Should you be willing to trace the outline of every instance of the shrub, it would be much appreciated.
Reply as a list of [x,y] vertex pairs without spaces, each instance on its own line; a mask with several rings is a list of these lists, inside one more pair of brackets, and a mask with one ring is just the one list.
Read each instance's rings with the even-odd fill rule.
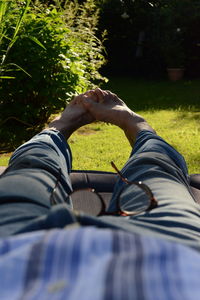
[[[67,2],[63,9],[59,9],[52,5],[48,7],[37,3],[37,6],[32,7],[26,15],[17,40],[11,49],[7,58],[7,64],[14,63],[21,67],[9,70],[9,75],[16,78],[14,79],[1,80],[0,97],[0,107],[2,114],[0,118],[1,125],[0,132],[0,138],[14,146],[22,142],[22,139],[27,138],[42,128],[52,113],[56,113],[65,107],[67,99],[69,101],[73,94],[82,92],[89,88],[93,87],[96,82],[104,79],[98,71],[101,66],[105,61],[103,54],[103,48],[102,43],[96,36],[98,20],[98,10],[95,9],[95,5],[93,0],[87,0],[84,4],[79,5],[75,2]],[[11,17],[10,21],[14,21]]]
[[[17,40],[19,31],[20,28],[23,20],[29,7],[31,0],[25,0],[22,4],[22,0],[18,0],[18,2],[17,3],[12,1],[6,0],[2,1],[0,1],[0,78],[3,79],[10,79],[11,77],[6,74],[8,70],[9,64],[5,63],[8,56],[9,52]],[[11,23],[14,26],[10,26]]]

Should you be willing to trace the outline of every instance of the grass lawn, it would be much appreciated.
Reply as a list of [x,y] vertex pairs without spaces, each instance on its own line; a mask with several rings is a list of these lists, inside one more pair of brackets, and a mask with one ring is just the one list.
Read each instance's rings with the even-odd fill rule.
[[[200,80],[190,81],[171,82],[167,81],[150,81],[136,80],[129,78],[112,78],[103,88],[111,90],[116,93],[133,109],[137,112],[142,114],[158,133],[183,154],[187,162],[190,173],[200,173]],[[73,169],[88,169],[113,171],[110,165],[112,159],[120,169],[130,155],[131,148],[122,131],[115,126],[99,123],[95,123],[84,127],[72,135],[69,141],[73,154]],[[9,156],[1,155],[0,161],[0,165],[7,165]]]
[[[142,114],[158,133],[161,136],[183,154],[187,162],[190,173],[200,173],[200,80],[190,81],[171,82],[167,81],[152,81],[134,80],[130,78],[113,78],[103,88],[109,89],[116,93],[135,111]],[[129,156],[131,148],[122,131],[114,126],[99,123],[88,126],[75,134],[70,138],[70,143],[73,153],[73,169],[87,169],[104,170],[113,171],[109,161],[114,160],[118,167],[122,167]]]

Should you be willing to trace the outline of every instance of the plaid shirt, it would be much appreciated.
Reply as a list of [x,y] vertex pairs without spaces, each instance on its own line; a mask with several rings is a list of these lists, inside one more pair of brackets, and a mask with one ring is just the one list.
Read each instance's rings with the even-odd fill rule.
[[69,229],[42,231],[38,231],[5,238],[0,241],[0,300],[14,300],[47,299],[108,300],[128,299],[177,300],[200,300],[200,255],[197,251],[178,244],[150,237],[128,233],[120,230],[102,229],[91,227],[78,227]]

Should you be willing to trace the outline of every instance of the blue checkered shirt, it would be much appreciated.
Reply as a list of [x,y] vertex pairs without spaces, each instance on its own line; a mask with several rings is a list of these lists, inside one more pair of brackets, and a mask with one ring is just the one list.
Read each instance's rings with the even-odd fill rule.
[[30,300],[37,299],[42,300],[46,299],[108,300],[148,299],[155,300],[200,300],[200,253],[183,245],[151,237],[129,233],[120,230],[104,229],[99,229],[92,227],[78,227],[45,231],[39,231],[23,234],[1,239],[0,244],[0,300]]

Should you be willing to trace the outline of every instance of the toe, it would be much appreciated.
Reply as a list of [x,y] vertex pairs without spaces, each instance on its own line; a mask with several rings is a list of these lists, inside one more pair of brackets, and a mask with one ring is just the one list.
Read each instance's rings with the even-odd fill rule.
[[96,88],[95,91],[96,94],[98,99],[98,102],[102,103],[103,101],[104,103],[104,99],[107,94],[108,93],[104,93],[106,92],[100,89],[101,88]]

